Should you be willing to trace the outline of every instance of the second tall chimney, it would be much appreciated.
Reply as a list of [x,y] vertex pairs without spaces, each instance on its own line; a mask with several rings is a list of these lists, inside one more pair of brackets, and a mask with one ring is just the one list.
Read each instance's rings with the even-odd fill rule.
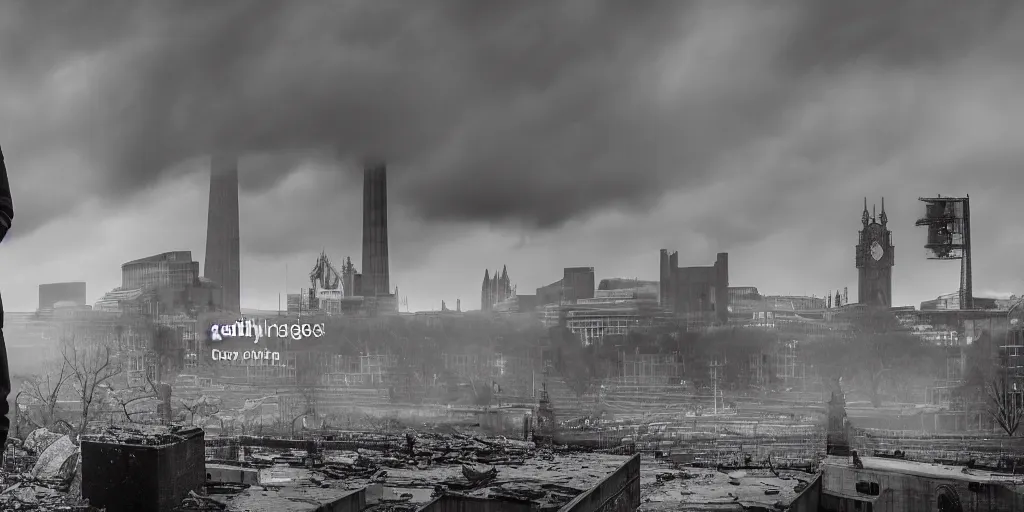
[[371,162],[364,167],[363,216],[362,241],[362,276],[360,293],[364,296],[376,296],[390,294],[389,263],[387,217],[387,190],[386,165],[382,162]]

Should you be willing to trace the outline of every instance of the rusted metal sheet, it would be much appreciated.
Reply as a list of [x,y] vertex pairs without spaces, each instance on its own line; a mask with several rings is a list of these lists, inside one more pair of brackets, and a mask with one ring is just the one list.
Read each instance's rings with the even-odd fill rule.
[[637,454],[602,481],[561,508],[559,512],[616,512],[635,511],[640,505],[640,454]]

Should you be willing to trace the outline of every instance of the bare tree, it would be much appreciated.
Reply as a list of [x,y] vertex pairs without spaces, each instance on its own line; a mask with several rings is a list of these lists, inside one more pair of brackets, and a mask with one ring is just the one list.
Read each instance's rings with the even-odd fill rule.
[[984,387],[989,399],[988,412],[1004,431],[1007,435],[1012,437],[1018,429],[1024,417],[1024,409],[1017,401],[1011,388],[1004,379],[994,378]]
[[102,341],[94,343],[85,343],[78,339],[72,334],[61,339],[60,346],[61,354],[71,373],[71,383],[80,397],[82,420],[79,430],[80,434],[85,432],[89,419],[90,409],[102,384],[121,373],[122,368],[113,344]]
[[24,383],[26,394],[42,405],[43,409],[42,427],[49,427],[54,422],[60,394],[66,383],[72,374],[67,362],[62,358],[55,366],[59,366],[56,370],[50,371],[44,374],[31,377]]
[[107,394],[111,404],[122,412],[126,421],[131,422],[135,421],[132,415],[152,412],[147,410],[140,410],[136,407],[131,407],[135,404],[144,400],[152,400],[158,398],[156,393],[144,388],[127,388],[118,390],[111,387]]
[[182,406],[190,416],[190,424],[194,425],[196,415],[205,416],[213,416],[219,412],[219,399],[210,398],[206,395],[202,395],[194,399],[179,399]]

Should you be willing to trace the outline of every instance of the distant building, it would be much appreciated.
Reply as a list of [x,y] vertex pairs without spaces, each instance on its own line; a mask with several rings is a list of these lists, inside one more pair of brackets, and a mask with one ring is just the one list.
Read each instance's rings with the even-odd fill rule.
[[727,291],[731,304],[735,303],[735,299],[743,299],[752,300],[761,298],[760,294],[757,288],[752,286],[743,286],[741,287],[729,287]]
[[518,295],[518,294],[494,305],[491,311],[498,313],[530,313],[537,311],[537,299],[536,295]]
[[595,293],[595,273],[593,267],[571,267],[563,269],[562,290],[562,302],[573,303],[581,299],[589,299],[594,297]]
[[540,306],[555,305],[561,304],[562,298],[562,279],[545,286],[536,289],[537,304]]
[[173,288],[180,288],[199,285],[199,263],[192,259],[191,251],[173,251],[135,260],[122,265],[122,289],[139,289],[156,286],[169,286]]
[[565,327],[580,339],[585,346],[601,341],[604,337],[612,335],[625,336],[632,330],[653,325],[658,316],[652,306],[656,305],[656,296],[642,296],[636,289],[620,289],[616,290],[598,290],[599,297],[579,299],[573,305],[562,305]]
[[702,267],[678,267],[678,253],[662,249],[660,253],[660,273],[659,302],[661,306],[675,315],[702,322],[710,322],[727,323],[729,316],[729,282],[728,253],[718,253],[716,261],[713,265]]
[[608,278],[600,281],[594,297],[611,296],[609,292],[624,291],[633,292],[639,297],[657,300],[659,291],[659,283],[656,281],[647,281],[635,279],[617,278]]
[[496,270],[493,275],[486,269],[481,287],[481,311],[493,311],[496,305],[510,300],[516,295],[507,272],[507,266],[504,266],[500,274]]
[[[959,291],[942,295],[934,299],[921,302],[920,307],[921,310],[955,310],[960,309],[961,303]],[[1004,299],[977,297],[973,298],[973,309],[984,310],[1007,310],[1017,299],[1016,295],[1009,298]]]
[[[538,299],[538,316],[546,327],[564,327],[585,345],[596,343],[608,336],[623,336],[638,328],[646,328],[663,319],[664,315],[658,307],[657,282],[618,278],[602,280],[597,290],[591,289],[588,274],[593,269],[588,268],[582,272],[578,269],[567,269],[568,278],[538,290],[538,294],[547,293],[545,300],[554,302],[543,303]],[[560,286],[566,282],[583,282],[583,293],[577,290],[575,299],[559,299],[563,290],[572,290],[574,286]],[[574,295],[572,291],[564,293],[570,297]],[[580,295],[593,295],[587,298]]]
[[52,309],[57,302],[71,302],[81,306],[86,305],[86,282],[63,282],[59,283],[39,284],[39,297],[38,310]]
[[[196,366],[200,346],[196,334],[196,318],[203,313],[225,311],[222,285],[199,275],[199,263],[193,260],[190,251],[173,251],[135,260],[122,265],[122,285],[106,294],[97,301],[88,320],[94,322],[105,315],[121,318],[126,322],[142,322],[146,325],[167,327],[174,333],[173,346],[183,358],[183,368],[192,368]],[[151,346],[147,343],[141,343],[126,352],[129,386],[140,386],[146,384],[146,376],[156,375],[156,363],[150,352]],[[85,322],[84,312],[74,313]],[[226,311],[234,317],[238,312]]]
[[892,243],[892,233],[887,226],[887,215],[885,211],[883,198],[881,211],[878,216],[870,215],[867,209],[867,199],[865,198],[862,220],[863,229],[858,233],[858,242],[855,248],[855,265],[858,270],[858,303],[878,307],[892,307],[892,268],[894,264],[894,247]]
[[199,275],[199,263],[193,260],[190,251],[173,251],[135,260],[122,265],[122,285],[103,296],[96,304],[94,310],[152,316],[187,314],[193,315],[198,311],[208,311],[225,309],[223,298],[224,291],[220,284]]

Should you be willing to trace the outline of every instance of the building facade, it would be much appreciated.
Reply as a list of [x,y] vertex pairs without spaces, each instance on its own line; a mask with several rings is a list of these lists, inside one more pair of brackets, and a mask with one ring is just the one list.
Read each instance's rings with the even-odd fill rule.
[[141,289],[162,286],[181,288],[199,285],[199,263],[193,260],[190,251],[172,251],[136,260],[122,264],[122,289]]
[[537,304],[540,306],[559,305],[562,301],[562,280],[559,280],[548,285],[536,289]]
[[39,284],[39,293],[38,310],[53,308],[56,303],[61,302],[71,302],[81,306],[86,305],[86,282],[64,282],[60,283],[55,283]]
[[865,197],[862,221],[863,228],[859,233],[856,249],[856,266],[858,270],[858,302],[865,305],[881,307],[892,307],[892,268],[894,264],[894,248],[892,244],[891,233],[887,227],[887,217],[883,201],[880,215],[876,216],[869,214]]
[[662,249],[660,253],[660,282],[659,305],[675,315],[704,322],[727,323],[729,316],[729,282],[728,253],[718,253],[716,261],[713,265],[702,267],[678,267],[678,253]]
[[595,292],[595,274],[594,267],[569,267],[563,269],[562,290],[562,302],[571,304],[583,299],[589,299],[594,298]]

